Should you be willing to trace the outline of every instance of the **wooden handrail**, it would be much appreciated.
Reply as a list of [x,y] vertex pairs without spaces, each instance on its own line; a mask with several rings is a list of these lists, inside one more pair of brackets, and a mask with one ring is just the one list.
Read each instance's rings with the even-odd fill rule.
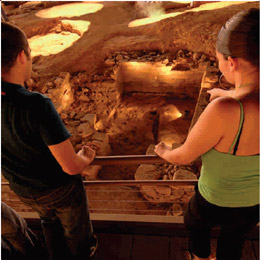
[[94,185],[94,186],[99,185],[109,185],[124,186],[122,185],[129,186],[140,186],[138,185],[147,186],[171,185],[178,186],[182,186],[193,185],[197,184],[198,181],[196,180],[103,180],[105,181],[96,180],[94,181],[85,181],[83,182],[85,186]]
[[[83,181],[84,185],[84,186],[88,186],[93,185],[93,186],[104,185],[113,186],[111,185],[122,186],[140,186],[138,185],[146,186],[150,186],[169,185],[180,186],[193,185],[197,184],[198,181],[196,180],[95,180],[93,181]],[[1,185],[5,186],[9,185],[9,182],[2,182]]]
[[[96,156],[91,164],[92,165],[120,165],[141,164],[155,164],[153,163],[160,164],[167,163],[167,161],[156,155],[123,155],[119,156]],[[95,180],[91,181],[83,181],[85,186],[94,185],[94,186],[101,185],[110,185],[125,186],[123,185],[131,186],[135,186],[141,185],[145,186],[160,185],[177,185],[175,186],[184,185],[195,185],[197,182],[197,180]],[[9,182],[2,182],[1,185],[6,186],[4,185],[9,185]]]
[[96,156],[91,164],[92,165],[122,165],[141,164],[152,164],[156,163],[160,164],[167,163],[167,161],[156,155],[122,155],[118,156]]

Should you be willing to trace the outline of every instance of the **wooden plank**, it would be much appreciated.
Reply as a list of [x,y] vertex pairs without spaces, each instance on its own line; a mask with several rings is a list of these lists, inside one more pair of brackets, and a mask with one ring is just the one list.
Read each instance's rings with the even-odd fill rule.
[[183,224],[183,216],[175,216],[155,215],[144,215],[124,214],[108,214],[94,213],[90,213],[91,219],[91,220],[98,221],[112,221],[119,222],[117,221],[132,222],[136,222],[155,223],[174,223]]
[[189,253],[187,252],[188,244],[188,238],[186,237],[171,237],[170,240],[170,260],[186,260],[190,259],[189,257]]
[[256,259],[257,260],[259,260],[259,241],[257,240],[253,240],[251,241],[253,248]]
[[[90,213],[90,217],[92,221],[108,221],[117,222],[122,221],[120,222],[125,222],[156,223],[160,223],[164,224],[168,223],[173,224],[183,224],[183,216],[175,216],[155,215],[144,215],[124,214],[112,214],[94,213]],[[39,219],[39,217],[38,213],[34,212],[18,212],[23,218],[30,219]]]
[[112,234],[101,234],[99,238],[99,244],[98,249],[96,253],[95,260],[106,260],[110,259],[117,260],[130,260],[131,253],[132,247],[133,236],[132,235]]
[[146,259],[153,260],[169,260],[169,237],[150,236],[136,235],[135,234],[134,238],[132,254],[131,260],[142,260]]

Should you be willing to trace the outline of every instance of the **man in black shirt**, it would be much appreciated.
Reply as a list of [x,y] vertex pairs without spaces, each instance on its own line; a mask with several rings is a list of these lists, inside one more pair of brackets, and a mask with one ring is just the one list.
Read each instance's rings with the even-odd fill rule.
[[1,30],[2,60],[1,118],[2,144],[2,170],[3,174],[10,184],[10,188],[18,195],[23,202],[29,205],[39,213],[48,250],[51,259],[88,259],[95,249],[91,246],[95,240],[89,214],[88,205],[85,191],[80,173],[94,158],[96,152],[86,146],[76,154],[69,139],[70,134],[65,127],[51,100],[40,93],[27,91],[24,87],[24,82],[31,78],[32,62],[28,42],[25,35],[18,27],[2,22]]

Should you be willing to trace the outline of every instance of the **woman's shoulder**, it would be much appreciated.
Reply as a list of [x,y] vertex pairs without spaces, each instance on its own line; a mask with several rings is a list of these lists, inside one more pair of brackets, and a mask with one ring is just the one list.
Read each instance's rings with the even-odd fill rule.
[[239,102],[241,102],[237,99],[233,98],[229,96],[224,96],[226,97],[219,97],[210,102],[210,106],[213,107],[211,108],[219,112],[232,112],[233,109],[238,109],[240,106]]

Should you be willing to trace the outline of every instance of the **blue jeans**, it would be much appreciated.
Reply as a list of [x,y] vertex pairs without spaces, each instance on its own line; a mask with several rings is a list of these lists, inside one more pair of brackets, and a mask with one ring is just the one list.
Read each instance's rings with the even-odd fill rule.
[[72,260],[88,259],[89,252],[90,248],[89,244],[90,240],[93,235],[93,230],[89,215],[88,203],[84,186],[81,177],[80,177],[77,182],[65,185],[56,189],[44,196],[27,198],[20,197],[21,201],[33,208],[39,214],[47,248],[51,260],[59,260],[61,259]]

